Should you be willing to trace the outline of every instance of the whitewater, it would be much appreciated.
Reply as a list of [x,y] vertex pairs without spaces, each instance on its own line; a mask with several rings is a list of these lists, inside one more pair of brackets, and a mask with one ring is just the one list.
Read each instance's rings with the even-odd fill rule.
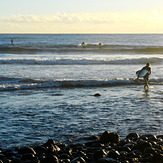
[[[94,134],[108,130],[119,133],[123,136],[130,132],[162,134],[162,122],[163,118],[162,114],[163,102],[162,94],[163,82],[163,34],[0,34],[0,98],[0,108],[1,112],[0,119],[0,127],[1,131],[0,136],[1,142],[0,147],[9,147],[46,141],[48,138],[52,138],[59,142]],[[151,65],[152,73],[149,80],[150,89],[146,92],[143,87],[144,83],[142,79],[140,82],[135,81],[136,77],[136,71],[141,69],[148,61]],[[101,97],[95,97],[94,93],[100,93]],[[13,44],[10,42],[13,38]]]

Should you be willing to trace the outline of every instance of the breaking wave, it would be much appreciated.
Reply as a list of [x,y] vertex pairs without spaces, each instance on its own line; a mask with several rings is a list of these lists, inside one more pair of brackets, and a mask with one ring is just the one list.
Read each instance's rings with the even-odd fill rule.
[[[132,85],[140,85],[145,84],[142,82],[138,82],[134,80],[136,79],[130,78],[124,78],[108,79],[90,80],[92,79],[82,80],[69,80],[65,79],[60,80],[44,79],[31,79],[27,78],[23,79],[19,78],[10,78],[0,77],[0,91],[7,91],[32,89],[51,88],[65,88],[77,87],[75,88],[82,87],[98,87],[113,86]],[[150,84],[155,85],[162,85],[163,83],[163,78],[153,78],[151,79],[150,80]]]
[[46,59],[48,58],[42,59],[12,59],[0,58],[0,64],[21,64],[40,65],[75,65],[79,64],[79,65],[104,64],[143,64],[149,62],[154,64],[158,64],[162,62],[163,62],[163,58],[155,57],[146,58],[148,57],[142,57],[140,58],[130,58],[118,59],[100,58],[69,58],[71,59],[65,58],[60,58]]
[[49,44],[37,44],[23,45],[15,44],[14,46],[10,45],[6,45],[0,46],[0,53],[19,54],[26,54],[47,53],[73,53],[84,52],[99,53],[103,53],[107,54],[110,53],[115,53],[121,54],[125,53],[132,54],[163,54],[163,47],[161,46],[143,46],[125,45],[114,45],[104,44],[100,45],[96,43],[91,43],[93,44],[85,44],[84,46],[80,44],[53,44],[55,45]]

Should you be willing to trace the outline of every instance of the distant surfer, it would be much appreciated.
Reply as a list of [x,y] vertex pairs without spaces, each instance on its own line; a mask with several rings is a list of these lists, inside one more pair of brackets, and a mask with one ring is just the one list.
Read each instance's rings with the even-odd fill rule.
[[148,89],[149,86],[148,85],[149,75],[151,74],[151,70],[149,62],[148,64],[147,62],[146,66],[145,66],[140,70],[136,72],[137,76],[137,80],[141,77],[143,77],[145,82],[144,87],[146,89]]
[[84,42],[82,42],[81,45],[82,47],[86,47],[87,44]]
[[11,43],[14,47],[14,41],[12,37],[11,42]]
[[98,44],[101,48],[103,44],[101,43]]

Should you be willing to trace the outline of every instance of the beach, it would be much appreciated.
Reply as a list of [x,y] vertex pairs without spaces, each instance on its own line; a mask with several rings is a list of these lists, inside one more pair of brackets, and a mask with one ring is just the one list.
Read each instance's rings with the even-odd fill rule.
[[0,161],[2,162],[29,163],[61,163],[59,162],[68,163],[109,163],[113,162],[120,163],[125,163],[134,162],[141,163],[145,162],[158,163],[162,163],[163,159],[163,152],[162,147],[163,139],[163,135],[158,135],[158,136],[150,134],[140,135],[137,133],[129,133],[125,138],[121,139],[119,134],[115,132],[111,132],[107,130],[104,132],[97,135],[94,135],[74,140],[69,140],[69,143],[56,143],[53,139],[49,139],[46,143],[34,145],[26,146],[16,147],[12,149],[5,150],[1,149],[0,157]]
[[[104,35],[46,35],[0,34],[0,66],[1,70],[0,79],[0,107],[1,111],[0,120],[1,124],[0,127],[1,131],[0,136],[1,141],[0,148],[5,149],[44,143],[49,139],[53,139],[57,143],[61,142],[66,144],[70,140],[74,140],[86,137],[97,135],[107,130],[118,133],[123,140],[129,133],[137,133],[141,135],[150,134],[158,136],[162,135],[163,109],[163,90],[162,62],[163,46],[162,48],[163,39],[162,35]],[[144,90],[144,82],[135,82],[136,76],[136,71],[144,67],[148,61],[151,65],[152,73],[149,80],[150,90]],[[86,47],[80,46],[83,41],[87,43]],[[9,43],[12,37],[14,46]],[[102,46],[97,45],[101,42]]]

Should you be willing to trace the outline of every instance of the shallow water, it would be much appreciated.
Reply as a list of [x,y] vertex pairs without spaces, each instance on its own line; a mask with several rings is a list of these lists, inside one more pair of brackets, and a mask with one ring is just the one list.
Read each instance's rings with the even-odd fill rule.
[[[162,134],[163,130],[162,121],[163,121],[162,112],[163,101],[162,94],[163,96],[162,86],[155,85],[147,92],[143,91],[143,86],[103,87],[95,88],[97,87],[64,89],[39,89],[34,91],[28,90],[24,91],[20,90],[11,92],[5,92],[1,93],[0,98],[2,99],[0,104],[1,108],[1,115],[0,119],[1,125],[1,147],[7,147],[43,142],[52,137],[57,142],[65,141],[69,139],[75,139],[90,135],[97,134],[106,130],[109,130],[113,132],[118,132],[123,137],[132,132],[137,132],[141,134],[152,133],[157,135]],[[92,96],[96,93],[101,93],[100,97]]]

